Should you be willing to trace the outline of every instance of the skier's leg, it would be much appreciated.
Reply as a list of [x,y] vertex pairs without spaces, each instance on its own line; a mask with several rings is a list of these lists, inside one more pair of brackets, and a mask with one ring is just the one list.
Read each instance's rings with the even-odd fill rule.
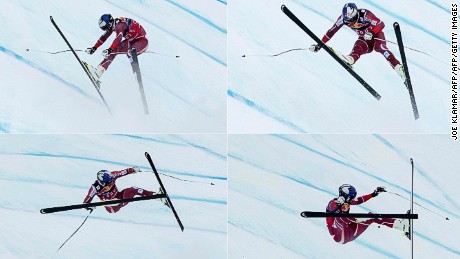
[[361,55],[371,52],[372,50],[366,41],[360,37],[355,43],[353,48],[351,52],[348,57],[350,57],[352,60],[348,63],[352,64],[356,63],[358,59],[359,59]]
[[[123,190],[117,194],[115,198],[120,199],[127,199],[132,198],[137,195],[142,196],[150,196],[154,194],[154,192],[145,190],[141,188],[135,187],[131,187]],[[122,207],[126,206],[130,202],[124,202],[126,203],[121,203],[115,206],[105,206],[106,210],[110,213],[115,213],[119,211]]]
[[114,51],[113,49],[113,54],[111,54],[107,57],[99,64],[98,68],[101,67],[105,70],[104,71],[108,69],[112,62],[118,54],[123,54],[128,52],[128,44],[126,40],[122,40],[124,41],[121,41],[117,48]]
[[386,45],[385,36],[383,32],[380,32],[373,36],[375,37],[374,38],[373,49],[377,52],[381,53],[383,55],[393,68],[399,64],[401,64],[400,63],[393,54],[387,47]]
[[343,244],[350,242],[354,240],[359,237],[362,233],[364,233],[366,229],[370,226],[370,224],[350,223],[344,228],[345,231],[344,236],[344,240],[345,242]]
[[140,55],[145,52],[148,48],[148,42],[147,38],[143,37],[141,38],[136,39],[129,43],[129,50],[127,54],[127,56],[130,61],[132,68],[133,73],[135,72],[134,67],[134,66],[131,54],[131,48],[135,48],[138,55]]

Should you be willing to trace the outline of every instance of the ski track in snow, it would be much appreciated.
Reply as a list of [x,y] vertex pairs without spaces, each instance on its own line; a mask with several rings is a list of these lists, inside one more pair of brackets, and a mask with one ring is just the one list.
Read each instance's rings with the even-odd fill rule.
[[268,110],[268,109],[261,106],[253,101],[252,101],[240,94],[230,89],[227,90],[228,96],[229,96],[237,100],[267,116],[274,119],[279,122],[293,129],[298,132],[303,133],[308,133],[295,124],[284,118]]
[[61,77],[31,61],[16,53],[0,45],[0,51],[10,56],[36,70],[60,82],[64,84],[73,90],[86,97],[87,97],[96,102],[99,102],[99,99],[86,93],[82,88],[72,83],[67,81]]

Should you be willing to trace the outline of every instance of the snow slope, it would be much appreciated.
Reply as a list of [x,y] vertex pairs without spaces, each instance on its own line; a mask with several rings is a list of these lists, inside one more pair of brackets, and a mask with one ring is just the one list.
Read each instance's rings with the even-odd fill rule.
[[[367,133],[371,132],[388,133],[449,133],[449,51],[450,45],[449,2],[438,0],[376,1],[356,1],[357,7],[369,9],[385,22],[384,32],[387,40],[396,41],[393,25],[396,20],[400,25],[405,46],[418,49],[431,55],[437,59],[406,49],[406,54],[420,116],[420,120],[414,121],[408,92],[398,76],[380,53],[373,53],[362,56],[354,68],[382,97],[381,101],[376,100],[347,72],[323,50],[315,54],[307,50],[294,51],[275,57],[249,56],[273,54],[295,48],[307,48],[315,42],[279,9],[283,3],[320,38],[330,28],[340,15],[344,3],[339,1],[261,0],[248,1],[234,0],[228,7],[228,33],[229,87],[229,133],[280,133],[278,124],[283,124],[285,133],[301,132],[316,133]],[[358,35],[347,28],[342,28],[328,44],[344,54],[349,54]],[[261,132],[258,125],[251,129],[255,116],[255,112],[261,120],[273,120]],[[400,61],[399,47],[388,42],[388,47]],[[253,113],[245,112],[240,106],[252,109]]]
[[184,136],[168,135],[4,135],[0,137],[0,188],[2,197],[0,201],[0,258],[51,258],[58,248],[77,228],[88,214],[84,209],[43,215],[39,211],[43,208],[81,203],[99,170],[118,170],[137,165],[144,171],[118,179],[117,184],[120,190],[132,186],[158,191],[159,186],[144,155],[145,150],[149,152],[178,213],[185,227],[184,233],[180,229],[172,212],[158,200],[132,202],[115,214],[109,214],[101,206],[93,212],[85,224],[54,257],[62,258],[185,258],[192,254],[199,258],[227,258],[227,239],[226,228],[227,214],[226,137],[222,135],[190,135]]
[[[4,132],[75,133],[104,133],[137,132],[157,133],[212,132],[226,132],[226,2],[213,0],[175,0],[157,1],[113,0],[47,1],[24,1],[2,0],[0,17],[3,27],[0,37],[0,64],[1,90],[0,130]],[[57,51],[68,49],[66,44],[50,22],[51,15],[75,49],[85,49],[93,45],[102,34],[97,22],[103,13],[110,13],[115,17],[125,16],[137,20],[145,28],[149,41],[149,50],[162,54],[144,54],[139,57],[145,91],[151,115],[144,115],[137,83],[128,60],[125,56],[118,56],[102,78],[102,92],[113,111],[113,117],[109,114],[83,70],[70,52],[54,55],[27,50]],[[96,67],[102,60],[101,51],[109,47],[114,38],[113,35],[93,56],[78,51],[79,57]],[[180,58],[173,57],[180,54]]]
[[[414,258],[460,258],[460,246],[457,235],[460,228],[460,204],[456,198],[458,191],[458,155],[460,148],[446,135],[229,135],[229,229],[229,258],[343,258],[346,254],[346,258],[410,258],[410,242],[397,230],[371,225],[356,241],[343,245],[335,243],[329,233],[324,219],[307,219],[300,217],[301,210],[324,211],[329,201],[337,195],[339,186],[348,182],[357,188],[358,196],[370,193],[378,186],[386,186],[388,190],[409,197],[411,186],[411,172],[410,157],[415,160],[414,200],[419,204],[445,217],[450,217],[450,222],[414,204],[414,211],[420,215],[414,224]],[[410,206],[409,201],[388,193],[384,193],[359,206],[352,206],[351,212],[405,213]]]

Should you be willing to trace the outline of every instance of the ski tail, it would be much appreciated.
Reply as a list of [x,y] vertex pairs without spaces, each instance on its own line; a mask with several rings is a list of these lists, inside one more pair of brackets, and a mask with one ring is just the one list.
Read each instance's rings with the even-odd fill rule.
[[139,65],[138,56],[136,49],[133,47],[131,50],[131,55],[132,55],[134,67],[138,83],[144,110],[145,115],[149,114],[149,111],[147,103],[143,85],[140,69]]
[[405,76],[406,77],[405,84],[409,92],[412,107],[413,113],[415,120],[419,119],[419,114],[418,109],[415,98],[412,85],[407,62],[404,47],[400,28],[399,23],[395,22],[393,25],[397,39],[399,49],[403,65]]
[[77,54],[74,49],[71,45],[58,26],[54,20],[52,16],[50,16],[50,19],[53,25],[66,43],[85,72],[92,83],[110,114],[112,114],[111,110],[100,90],[100,86],[97,81],[95,81]]
[[362,86],[378,100],[380,100],[381,96],[360,76],[346,63],[337,55],[325,44],[309,29],[284,5],[282,5],[281,10],[295,23],[306,33],[315,41],[330,55],[350,73]]
[[148,152],[145,152],[145,156],[147,159],[160,185],[161,190],[163,191],[166,199],[169,204],[169,206],[171,209],[172,210],[177,222],[179,225],[182,231],[184,231],[184,227],[178,215],[164,186],[160,178],[159,174],[156,169],[154,164]]

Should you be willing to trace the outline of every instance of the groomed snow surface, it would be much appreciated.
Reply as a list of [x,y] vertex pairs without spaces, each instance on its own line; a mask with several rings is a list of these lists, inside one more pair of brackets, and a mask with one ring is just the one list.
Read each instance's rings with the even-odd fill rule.
[[[450,11],[448,2],[439,0],[376,1],[367,0],[355,2],[358,7],[370,10],[385,22],[384,32],[387,40],[397,42],[392,23],[399,22],[405,46],[427,53],[433,57],[406,49],[407,60],[421,119],[414,120],[409,95],[402,81],[381,54],[375,52],[362,56],[353,69],[383,97],[378,101],[324,50],[314,54],[308,50],[294,51],[275,57],[249,56],[272,54],[295,48],[307,48],[315,42],[282,12],[280,7],[284,4],[312,31],[321,38],[337,19],[345,2],[332,0],[316,1],[286,0],[232,0],[228,8],[229,108],[228,128],[230,133],[296,133],[300,132],[317,133],[367,133],[371,132],[388,133],[449,133],[449,87]],[[344,54],[349,54],[357,38],[357,34],[344,26],[328,44]],[[388,42],[387,46],[400,61],[398,46]],[[264,122],[253,125],[255,120]]]
[[[0,258],[223,258],[227,257],[227,204],[226,135],[189,135],[185,136],[163,135],[5,135],[0,137],[0,188],[1,192],[0,213]],[[180,229],[172,212],[158,200],[132,202],[115,214],[110,214],[102,207],[97,208],[82,227],[56,255],[56,250],[80,225],[88,213],[85,209],[42,215],[39,209],[81,203],[86,195],[90,186],[96,179],[96,174],[100,169],[119,170],[138,165],[144,172],[123,177],[117,180],[119,190],[134,186],[154,191],[158,191],[159,185],[144,155],[146,151],[150,153],[162,180],[185,227],[184,233]]]
[[[410,198],[411,182],[411,172],[410,157],[415,160],[414,201],[442,216],[436,215],[414,204],[414,211],[420,218],[414,222],[414,258],[460,258],[460,248],[457,233],[460,229],[460,204],[456,198],[458,191],[458,156],[460,148],[446,135],[229,135],[229,194],[229,229],[229,258],[410,258],[410,241],[398,230],[372,225],[355,241],[342,245],[335,242],[329,234],[325,219],[306,219],[299,216],[302,211],[324,211],[329,201],[338,195],[338,187],[345,183],[353,184],[358,192],[358,196],[370,193],[378,186],[386,186],[388,190]],[[351,207],[351,212],[404,213],[410,208],[410,202],[395,195],[383,193],[361,205]],[[451,218],[446,221],[443,216]]]
[[[130,0],[28,1],[3,0],[0,15],[3,27],[0,37],[0,87],[2,108],[0,112],[0,132],[74,133],[123,133],[127,132],[166,133],[226,132],[226,1],[190,0],[140,1]],[[101,90],[113,112],[113,117],[108,113],[92,84],[71,52],[54,55],[26,50],[27,49],[54,52],[69,49],[49,20],[51,15],[75,49],[85,49],[94,45],[103,32],[98,28],[98,19],[104,13],[110,13],[115,17],[127,17],[135,19],[145,28],[149,42],[148,50],[162,54],[142,54],[139,59],[150,115],[145,116],[137,83],[125,54],[118,56],[103,76]],[[114,39],[113,35],[93,55],[77,52],[81,59],[95,67],[103,60],[101,52],[109,47]]]

